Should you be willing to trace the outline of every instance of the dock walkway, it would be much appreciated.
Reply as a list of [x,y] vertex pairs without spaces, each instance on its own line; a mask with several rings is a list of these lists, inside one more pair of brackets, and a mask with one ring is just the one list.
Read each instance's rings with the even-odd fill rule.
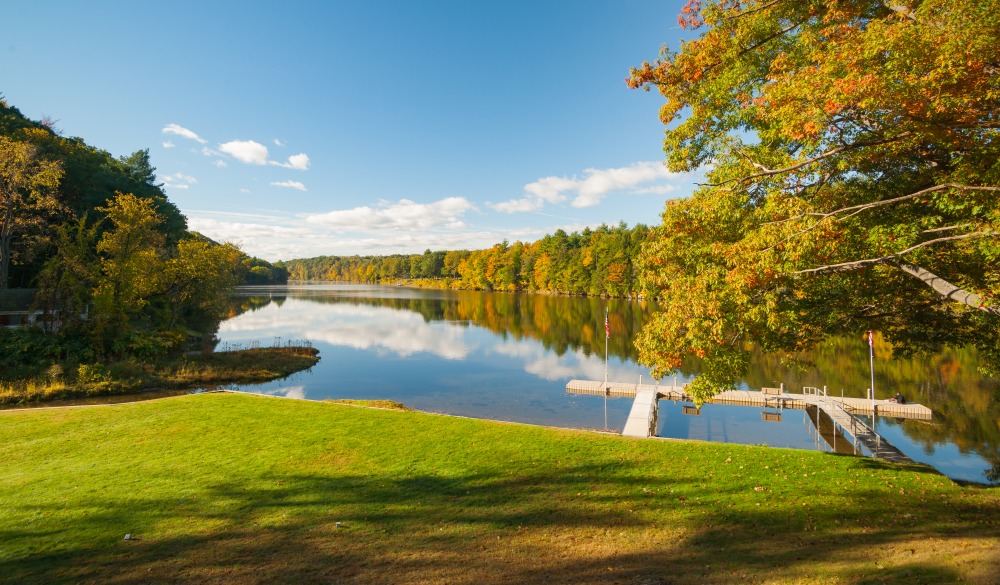
[[[683,401],[693,400],[686,394],[684,386],[614,382],[605,383],[601,381],[572,380],[567,383],[566,389],[569,393],[604,396],[633,398],[641,391],[655,391],[660,399]],[[760,391],[748,390],[729,390],[718,394],[706,402],[718,404],[730,404],[750,406],[774,406],[777,401],[783,408],[803,409],[814,403],[816,397],[811,394],[791,393],[787,392],[777,395],[765,394]],[[878,415],[887,417],[922,420],[932,420],[931,408],[915,403],[899,404],[886,400],[875,400],[875,406]],[[846,397],[835,397],[829,396],[828,400],[840,405],[850,414],[861,414],[872,415],[872,403],[869,399]]]
[[656,431],[658,399],[656,392],[649,390],[644,390],[637,393],[631,410],[622,432],[622,436],[643,437],[654,436]]
[[[869,399],[827,396],[825,392],[814,388],[805,388],[811,393],[788,393],[768,388],[766,392],[750,390],[730,390],[715,395],[708,403],[795,409],[818,409],[834,423],[833,433],[841,432],[849,434],[856,444],[862,444],[877,458],[895,462],[912,462],[908,457],[883,438],[854,414],[873,414],[873,403]],[[650,437],[655,435],[658,400],[692,401],[682,385],[636,384],[582,380],[571,380],[566,387],[568,393],[614,397],[636,398],[622,434],[628,436]],[[907,419],[932,420],[932,412],[928,407],[914,403],[900,404],[886,400],[875,400],[874,405],[875,414]]]

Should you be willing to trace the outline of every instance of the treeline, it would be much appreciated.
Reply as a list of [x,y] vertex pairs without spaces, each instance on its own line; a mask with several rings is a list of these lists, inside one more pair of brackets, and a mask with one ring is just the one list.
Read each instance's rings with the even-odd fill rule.
[[568,234],[561,229],[535,242],[510,244],[506,241],[484,250],[426,251],[422,254],[381,256],[327,256],[292,260],[279,264],[288,270],[289,278],[297,280],[329,280],[368,283],[384,283],[406,279],[440,279],[442,285],[455,289],[514,292],[519,291],[614,297],[634,297],[641,294],[636,260],[643,242],[650,237],[650,229],[642,223],[630,228],[623,222],[613,228],[606,225]]

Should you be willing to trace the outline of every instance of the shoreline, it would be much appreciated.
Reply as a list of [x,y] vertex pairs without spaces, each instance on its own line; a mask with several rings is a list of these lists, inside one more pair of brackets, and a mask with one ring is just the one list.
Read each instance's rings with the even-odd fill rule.
[[[750,447],[759,447],[770,450],[800,452],[816,452],[810,449],[805,449],[767,445],[751,445],[740,443],[721,442],[698,439],[653,436],[644,438],[626,437],[619,431],[580,427],[566,427],[478,417],[442,412],[419,410],[400,403],[375,399],[368,400],[350,399],[329,399],[317,400],[289,396],[253,393],[223,388],[200,390],[175,390],[171,395],[142,398],[142,393],[125,395],[121,397],[133,397],[137,399],[89,404],[72,404],[52,405],[50,401],[39,406],[26,405],[15,407],[0,407],[0,413],[9,412],[67,409],[119,406],[141,402],[163,401],[198,394],[228,394],[294,401],[307,404],[327,404],[384,411],[410,412],[425,415],[522,427],[560,431],[572,431],[637,441],[650,440],[671,443],[716,445],[720,446],[735,445]],[[987,488],[999,487],[992,484],[952,478],[928,464],[917,462],[896,464],[900,469],[921,468],[928,470],[960,486]],[[864,459],[874,459],[864,455],[854,455]],[[388,402],[392,405],[379,405]]]
[[[303,346],[286,346],[234,350],[201,355],[186,355],[164,363],[152,364],[129,362],[118,364],[100,365],[101,372],[97,379],[89,382],[66,382],[60,379],[33,378],[0,383],[0,409],[30,408],[59,401],[98,400],[111,400],[158,392],[184,394],[194,392],[200,389],[213,390],[229,385],[263,383],[283,378],[311,369],[319,360],[319,349]],[[140,399],[121,401],[134,402]]]

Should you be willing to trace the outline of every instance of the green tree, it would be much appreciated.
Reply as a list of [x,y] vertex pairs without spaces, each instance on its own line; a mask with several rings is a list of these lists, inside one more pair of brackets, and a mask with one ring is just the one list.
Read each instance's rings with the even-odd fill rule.
[[75,333],[84,325],[84,318],[90,310],[94,292],[99,276],[100,267],[95,248],[98,240],[98,224],[88,225],[86,216],[62,225],[57,230],[55,253],[45,262],[38,278],[38,291],[35,298],[36,307],[47,315],[46,328],[48,333],[62,332]]
[[13,140],[0,135],[0,289],[8,289],[8,274],[14,248],[13,244],[16,239],[43,227],[52,215],[64,209],[54,194],[63,172],[59,163],[36,156],[36,149],[30,144]]
[[643,360],[660,376],[679,367],[685,354],[703,356],[706,368],[692,390],[705,397],[732,383],[747,367],[745,344],[754,341],[770,352],[804,350],[833,334],[879,329],[901,354],[971,343],[986,351],[990,364],[1000,362],[1000,262],[1000,3],[996,0],[862,0],[854,2],[752,0],[744,2],[690,0],[679,20],[684,27],[705,27],[702,36],[630,71],[629,86],[658,89],[667,100],[660,113],[666,130],[665,150],[671,171],[706,169],[707,182],[688,199],[670,201],[640,260],[645,290],[666,300],[667,309],[649,322],[636,342]]
[[202,239],[190,238],[178,242],[176,254],[165,262],[159,293],[165,298],[169,308],[169,317],[165,328],[172,329],[185,314],[189,319],[196,314],[203,320],[214,321],[221,317],[226,307],[226,300],[230,291],[238,284],[243,253],[232,243],[218,245]]

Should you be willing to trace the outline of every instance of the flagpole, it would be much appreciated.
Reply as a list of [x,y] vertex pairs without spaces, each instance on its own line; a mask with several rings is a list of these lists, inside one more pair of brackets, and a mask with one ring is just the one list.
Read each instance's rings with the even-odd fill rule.
[[605,421],[604,429],[608,430],[607,417],[607,398],[609,393],[608,380],[608,351],[610,331],[609,326],[609,317],[608,308],[606,305],[605,328],[606,333],[605,372],[604,388],[605,392],[604,409]]
[[871,379],[870,396],[873,413],[872,417],[873,431],[875,430],[876,409],[875,402],[874,377],[874,362],[873,339],[873,333],[870,329],[868,332],[868,337],[870,348],[870,367]]

